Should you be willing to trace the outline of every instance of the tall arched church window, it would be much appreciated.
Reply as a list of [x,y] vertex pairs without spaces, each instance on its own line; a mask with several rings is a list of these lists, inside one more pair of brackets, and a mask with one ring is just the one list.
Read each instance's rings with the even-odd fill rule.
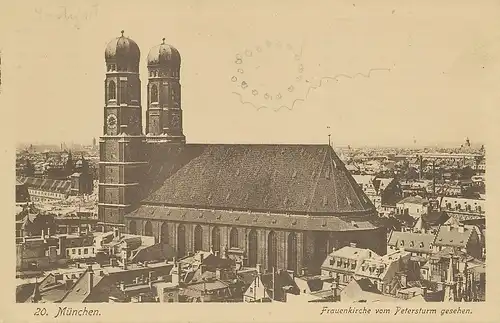
[[108,100],[115,100],[116,98],[116,83],[112,80],[111,80],[108,85]]
[[268,264],[267,269],[269,270],[276,269],[277,265],[277,242],[276,235],[274,231],[270,231],[268,235],[268,247],[267,245],[268,251]]
[[229,247],[232,248],[237,248],[239,247],[238,238],[238,231],[236,228],[232,228],[230,231],[230,242]]
[[220,251],[220,243],[221,245],[220,238],[220,231],[218,227],[214,227],[212,230],[212,248],[214,252],[219,251]]
[[156,84],[153,84],[151,88],[151,102],[158,102],[159,98],[158,97],[158,88]]
[[194,245],[195,251],[200,251],[202,250],[203,238],[203,231],[201,226],[199,225],[198,224],[195,228],[194,235]]

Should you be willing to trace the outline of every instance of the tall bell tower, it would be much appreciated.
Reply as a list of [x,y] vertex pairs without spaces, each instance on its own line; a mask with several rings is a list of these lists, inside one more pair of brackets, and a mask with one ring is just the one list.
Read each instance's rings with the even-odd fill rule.
[[148,142],[185,143],[185,138],[182,127],[181,89],[180,80],[180,70],[181,58],[177,49],[172,46],[165,43],[165,39],[163,39],[161,44],[152,48],[149,53],[147,59],[147,63],[149,75],[148,84],[146,133]]
[[132,40],[124,35],[122,30],[122,35],[109,42],[105,50],[106,74],[104,85],[105,101],[103,135],[100,139],[99,190],[98,217],[106,228],[117,225],[124,224],[124,215],[134,209],[140,199],[140,179],[145,165],[144,154],[145,142],[142,130],[141,97],[139,70],[140,52],[138,45]]

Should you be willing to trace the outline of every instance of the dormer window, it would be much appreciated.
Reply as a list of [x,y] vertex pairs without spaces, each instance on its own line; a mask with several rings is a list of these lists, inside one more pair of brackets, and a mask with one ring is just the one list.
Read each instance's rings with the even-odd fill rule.
[[410,243],[410,247],[413,247],[414,246],[414,242],[412,240]]
[[420,244],[420,248],[424,248],[424,244],[422,241]]

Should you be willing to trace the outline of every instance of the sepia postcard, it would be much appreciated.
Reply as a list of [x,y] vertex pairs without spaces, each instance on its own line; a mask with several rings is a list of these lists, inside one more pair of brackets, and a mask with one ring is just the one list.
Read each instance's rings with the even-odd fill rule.
[[99,1],[41,1],[10,2],[1,13],[0,56],[0,98],[4,119],[3,182],[4,230],[3,287],[0,320],[7,322],[137,322],[231,322],[430,321],[449,322],[496,322],[497,278],[495,274],[498,218],[495,211],[500,93],[500,1],[366,1],[228,1]]

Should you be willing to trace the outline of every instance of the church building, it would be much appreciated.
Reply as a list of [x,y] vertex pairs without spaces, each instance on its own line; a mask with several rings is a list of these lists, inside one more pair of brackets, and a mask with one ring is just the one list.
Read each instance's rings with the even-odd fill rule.
[[182,127],[183,123],[180,76],[181,56],[177,49],[163,42],[150,50],[147,59],[148,74],[145,131],[142,126],[141,81],[139,76],[140,52],[138,45],[122,32],[121,36],[112,40],[105,49],[106,76],[104,84],[105,94],[103,135],[100,139],[99,202],[99,219],[107,230],[117,226],[127,233],[154,236],[157,242],[172,246],[181,257],[203,250],[242,260],[245,266],[260,266],[263,270],[288,269],[300,274],[306,270],[311,274],[319,272],[322,263],[332,250],[354,244],[361,248],[368,248],[381,255],[386,254],[386,230],[379,223],[374,206],[356,183],[330,145],[254,144],[206,144],[186,142]]

